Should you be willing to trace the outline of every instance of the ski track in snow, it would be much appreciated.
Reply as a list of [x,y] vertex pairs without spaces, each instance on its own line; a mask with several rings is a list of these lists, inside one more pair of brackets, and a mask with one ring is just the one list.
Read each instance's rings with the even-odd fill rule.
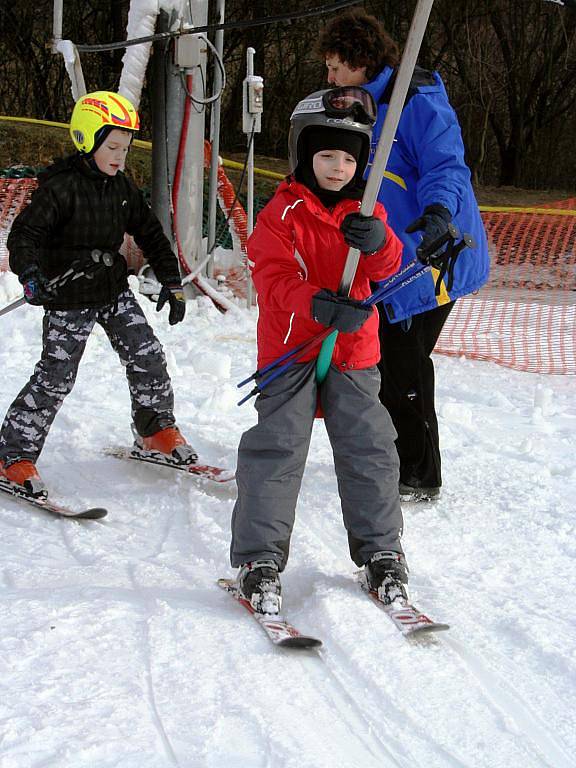
[[[341,517],[329,443],[322,424],[316,424],[298,506],[290,563],[283,575],[285,613],[301,631],[317,635],[325,642],[321,651],[292,652],[272,647],[260,628],[215,585],[218,576],[229,576],[228,552],[235,485],[213,486],[167,469],[120,461],[102,453],[107,446],[130,444],[129,403],[123,371],[99,328],[90,338],[75,388],[56,419],[38,466],[55,497],[75,506],[107,506],[109,517],[94,523],[53,518],[4,496],[0,497],[0,621],[0,768],[457,768],[574,768],[576,764],[576,600],[574,593],[576,468],[576,410],[573,378],[522,374],[485,363],[437,357],[437,394],[445,479],[442,499],[436,504],[406,504],[404,544],[411,569],[410,591],[416,605],[436,619],[451,624],[451,630],[418,643],[405,640],[357,586]],[[241,393],[234,385],[254,369],[255,313],[223,317],[206,300],[190,301],[187,322],[172,329],[145,299],[141,303],[165,348],[175,390],[177,421],[206,462],[234,468],[239,435],[256,420],[252,406],[235,407]],[[25,383],[39,355],[41,311],[25,306],[3,318],[1,413]],[[18,293],[11,276],[2,276],[0,294],[8,301]]]
[[503,678],[492,671],[483,663],[482,659],[462,644],[448,637],[445,641],[452,650],[457,653],[466,666],[467,670],[476,677],[488,700],[492,702],[496,710],[500,711],[504,717],[510,719],[526,741],[531,742],[535,748],[536,754],[541,759],[541,765],[551,768],[558,765],[569,764],[572,758],[552,736],[548,734],[546,730],[547,726],[532,710],[529,704],[521,699],[518,694]]
[[[141,654],[143,658],[147,687],[147,696],[151,713],[152,720],[157,730],[165,751],[168,762],[172,765],[177,766],[181,766],[166,731],[159,709],[155,692],[149,623],[154,612],[154,602],[144,596],[144,601],[148,608],[149,616],[143,624],[142,631],[143,639],[141,645]],[[133,567],[129,567],[129,576],[135,592],[139,594],[140,588]]]

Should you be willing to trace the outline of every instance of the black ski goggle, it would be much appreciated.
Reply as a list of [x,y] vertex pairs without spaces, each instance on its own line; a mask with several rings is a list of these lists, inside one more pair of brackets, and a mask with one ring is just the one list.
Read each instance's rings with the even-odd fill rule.
[[322,99],[325,112],[329,117],[345,117],[350,116],[359,122],[371,125],[375,123],[377,116],[376,104],[371,94],[366,90],[358,86],[341,86],[326,91],[323,95]]

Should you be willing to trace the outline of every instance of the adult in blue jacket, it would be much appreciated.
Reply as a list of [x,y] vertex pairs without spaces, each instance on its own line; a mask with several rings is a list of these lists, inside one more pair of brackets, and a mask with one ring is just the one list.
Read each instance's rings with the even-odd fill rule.
[[[461,252],[455,264],[452,279],[433,268],[394,295],[380,310],[381,360],[379,366],[382,379],[380,398],[389,411],[398,434],[396,444],[400,459],[400,493],[405,500],[426,500],[438,496],[442,483],[438,428],[434,397],[434,369],[431,354],[456,299],[480,288],[489,276],[489,257],[486,236],[464,157],[464,147],[459,124],[439,74],[416,67],[406,99],[378,197],[388,211],[390,224],[404,244],[402,267],[418,258],[425,262],[429,259],[431,244],[448,231],[449,222],[453,222],[461,232],[472,235],[476,247]],[[373,153],[377,145],[387,111],[399,63],[399,48],[378,20],[361,9],[355,9],[340,15],[325,28],[319,39],[318,50],[328,68],[328,82],[334,86],[361,85],[372,94],[378,106],[378,118],[373,135]]]

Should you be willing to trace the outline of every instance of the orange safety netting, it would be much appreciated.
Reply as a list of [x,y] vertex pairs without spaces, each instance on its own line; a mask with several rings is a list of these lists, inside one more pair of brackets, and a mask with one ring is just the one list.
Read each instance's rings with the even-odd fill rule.
[[[484,209],[482,214],[488,235],[491,257],[491,273],[487,285],[478,293],[458,300],[440,337],[436,351],[443,354],[490,360],[515,369],[544,373],[576,374],[576,199],[568,199],[542,209]],[[13,219],[27,203],[36,183],[34,179],[0,179],[0,271],[8,269],[6,239]],[[237,201],[232,215],[234,241],[245,255],[246,219]],[[137,271],[141,263],[141,254],[131,241],[127,240],[123,249],[130,266]],[[224,181],[220,178],[219,200],[227,214],[233,201],[230,187],[223,193]],[[228,282],[243,292],[243,269]]]
[[[477,295],[470,295],[458,300],[435,348],[438,353],[490,360],[515,369],[544,373],[576,374],[576,210],[554,211],[551,205],[545,213],[535,213],[536,209],[516,209],[512,212],[483,210],[482,214],[488,236],[491,259],[490,279]],[[569,207],[558,205],[557,209]]]

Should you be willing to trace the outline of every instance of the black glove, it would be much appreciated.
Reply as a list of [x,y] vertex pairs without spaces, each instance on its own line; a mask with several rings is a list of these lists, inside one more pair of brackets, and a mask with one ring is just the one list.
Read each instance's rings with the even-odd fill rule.
[[349,213],[344,219],[340,228],[348,245],[357,249],[364,254],[372,254],[382,248],[386,241],[386,228],[384,223],[380,218],[373,216],[364,216],[359,213]]
[[448,226],[451,222],[452,216],[449,210],[441,204],[434,204],[426,207],[421,216],[406,227],[405,233],[413,233],[417,231],[423,231],[422,241],[416,250],[417,258],[424,264],[428,265],[439,250],[444,246],[448,239],[447,236],[449,232]]
[[24,297],[27,303],[35,306],[39,306],[53,298],[53,292],[50,288],[48,279],[43,274],[37,265],[32,265],[24,270],[19,276],[19,282],[23,285]]
[[315,321],[325,326],[334,328],[343,333],[352,333],[360,329],[373,313],[373,308],[369,306],[362,306],[360,301],[341,296],[330,290],[322,289],[312,297],[312,316]]
[[168,285],[163,285],[157,301],[156,310],[160,311],[168,301],[170,306],[169,317],[169,324],[174,325],[182,321],[185,316],[186,304],[182,284],[170,284]]

